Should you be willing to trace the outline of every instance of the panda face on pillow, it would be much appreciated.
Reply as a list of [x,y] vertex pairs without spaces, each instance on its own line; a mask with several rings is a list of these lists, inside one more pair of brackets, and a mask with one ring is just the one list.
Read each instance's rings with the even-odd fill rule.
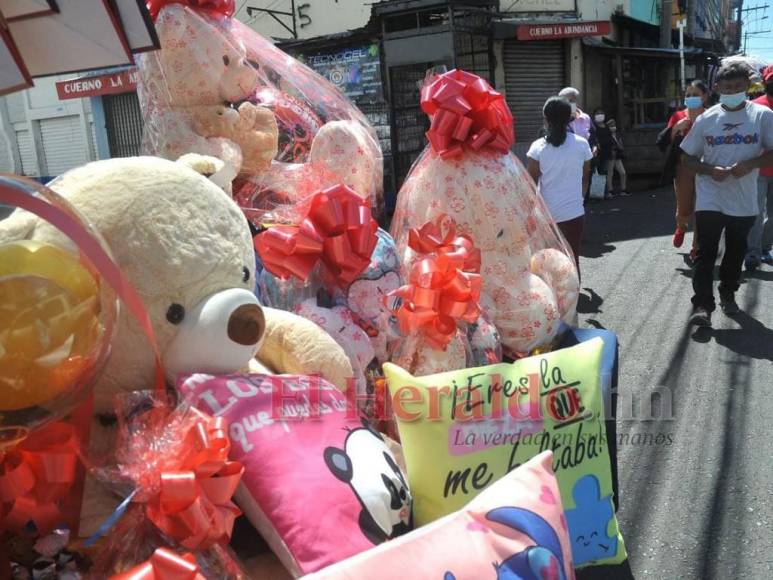
[[372,543],[377,544],[408,532],[412,527],[411,509],[412,500],[405,477],[380,435],[363,422],[363,427],[352,430],[347,435],[343,449],[335,447],[327,447],[324,452],[325,463],[336,478],[350,486],[363,508],[359,517],[359,525],[363,533]]

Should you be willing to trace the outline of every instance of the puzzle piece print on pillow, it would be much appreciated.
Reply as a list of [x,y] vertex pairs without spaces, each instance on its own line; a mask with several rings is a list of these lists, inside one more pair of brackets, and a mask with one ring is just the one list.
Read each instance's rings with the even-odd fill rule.
[[585,475],[575,482],[572,493],[575,505],[574,509],[566,510],[566,519],[568,524],[574,562],[576,566],[596,560],[607,559],[616,553],[618,540],[616,532],[610,537],[607,532],[609,522],[614,516],[614,510],[611,495],[601,498],[599,481],[594,475]]

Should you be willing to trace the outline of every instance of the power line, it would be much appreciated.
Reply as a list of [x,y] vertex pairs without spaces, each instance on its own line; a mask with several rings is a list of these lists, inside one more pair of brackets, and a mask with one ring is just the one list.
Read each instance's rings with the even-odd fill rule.
[[[766,4],[764,5],[759,5],[743,9],[739,9],[739,15],[741,18],[741,24],[743,32],[743,52],[747,53],[749,38],[758,35],[766,34],[772,32],[770,29],[766,30],[748,30],[755,25],[759,25],[763,21],[768,19],[767,10],[771,5]],[[747,19],[743,17],[744,14],[753,14],[755,17]],[[762,14],[758,15],[761,9]]]

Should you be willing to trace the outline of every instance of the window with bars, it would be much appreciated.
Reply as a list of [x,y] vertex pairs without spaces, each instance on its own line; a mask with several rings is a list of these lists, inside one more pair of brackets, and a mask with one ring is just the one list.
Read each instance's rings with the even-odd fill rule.
[[138,98],[135,92],[103,96],[103,103],[105,112],[106,128],[111,157],[125,157],[136,156],[140,154],[143,126],[143,122]]

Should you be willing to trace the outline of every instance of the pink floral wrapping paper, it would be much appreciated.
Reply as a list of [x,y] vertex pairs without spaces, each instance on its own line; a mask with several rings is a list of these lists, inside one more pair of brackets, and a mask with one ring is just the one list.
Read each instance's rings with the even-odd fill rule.
[[561,322],[574,323],[579,282],[571,251],[555,225],[525,168],[512,153],[504,155],[494,152],[474,152],[466,149],[460,157],[444,160],[428,148],[417,161],[399,192],[392,230],[404,268],[414,260],[413,252],[408,246],[408,231],[442,215],[447,223],[455,222],[459,233],[469,235],[481,250],[483,287],[481,303],[500,333],[504,352],[511,357],[525,354],[538,347],[548,345],[557,335]]
[[[320,190],[343,182],[369,201],[377,214],[383,202],[383,165],[381,149],[375,131],[363,113],[331,83],[293,57],[283,52],[248,26],[233,18],[180,3],[162,6],[155,23],[162,49],[139,57],[139,98],[145,124],[142,148],[144,153],[174,159],[190,152],[218,157],[226,163],[220,182],[229,183],[234,179],[233,192],[255,223],[271,209],[292,216],[293,205]],[[274,115],[273,163],[256,162],[254,158],[262,150],[243,136],[246,112],[256,108],[263,112],[255,128],[268,134],[266,110]]]

